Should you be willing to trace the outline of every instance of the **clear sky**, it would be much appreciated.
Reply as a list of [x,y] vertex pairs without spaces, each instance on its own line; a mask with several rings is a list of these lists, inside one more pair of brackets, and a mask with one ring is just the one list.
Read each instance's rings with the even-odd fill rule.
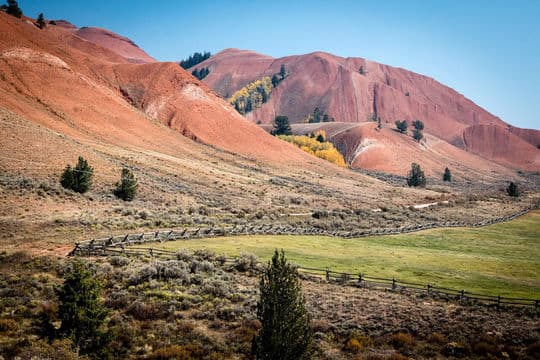
[[227,1],[190,0],[132,1],[110,0],[67,1],[49,0],[19,0],[19,4],[26,15],[35,17],[41,11],[47,19],[66,19],[78,26],[92,26],[103,27],[130,38],[157,60],[177,61],[196,51],[208,50],[214,53],[229,47],[248,49],[278,57],[321,50],[345,57],[360,57],[425,74],[453,88],[489,111],[516,126],[540,129],[540,0],[400,0],[349,1],[343,0],[269,0],[265,1],[249,0]]

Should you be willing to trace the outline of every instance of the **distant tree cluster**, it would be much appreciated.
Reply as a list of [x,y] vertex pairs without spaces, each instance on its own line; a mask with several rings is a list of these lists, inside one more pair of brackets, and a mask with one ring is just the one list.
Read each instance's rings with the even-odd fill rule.
[[196,77],[197,79],[201,80],[205,78],[209,73],[210,72],[208,67],[204,67],[200,69],[196,68],[196,69],[192,71],[192,75]]
[[199,53],[201,52],[196,52],[192,55],[188,57],[190,58],[180,61],[180,66],[185,69],[191,68],[192,67],[202,62],[211,57],[211,53],[209,52]]
[[270,77],[265,77],[261,79],[255,80],[234,93],[228,100],[229,103],[233,105],[240,114],[245,114],[262,106],[263,103],[267,102],[273,87],[272,81]]
[[7,4],[0,6],[0,10],[4,11],[8,14],[18,18],[22,18],[23,13],[19,6],[17,1],[15,0],[7,0],[6,2]]
[[317,157],[335,164],[335,165],[346,168],[347,166],[342,154],[339,152],[331,142],[326,141],[326,135],[323,130],[308,136],[282,135],[279,135],[279,138],[295,145],[305,152]]
[[[72,165],[67,165],[62,174],[60,180],[60,184],[65,188],[80,193],[84,193],[88,191],[92,185],[94,170],[82,156],[79,156],[77,164],[72,169]],[[116,187],[113,191],[114,195],[125,201],[130,201],[134,199],[138,184],[136,179],[132,172],[128,168],[123,168],[121,173],[120,182],[116,182]]]
[[310,123],[330,122],[334,122],[335,120],[334,118],[329,116],[326,112],[321,111],[318,107],[316,107],[313,112],[313,113],[308,115],[305,120],[305,122]]

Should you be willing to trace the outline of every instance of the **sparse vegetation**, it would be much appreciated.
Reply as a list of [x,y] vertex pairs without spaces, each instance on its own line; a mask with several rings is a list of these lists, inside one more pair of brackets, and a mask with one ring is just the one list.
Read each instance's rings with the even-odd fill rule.
[[92,184],[93,174],[93,169],[83,157],[79,156],[78,161],[75,167],[73,168],[69,165],[67,165],[61,177],[60,182],[63,187],[74,191],[80,193],[84,193],[88,191]]
[[411,169],[408,174],[407,181],[407,185],[410,187],[425,187],[426,183],[426,180],[425,175],[419,164],[413,163],[411,165]]
[[408,124],[406,120],[397,120],[395,121],[396,129],[401,133],[405,133],[407,132]]
[[120,182],[116,183],[116,187],[113,192],[115,196],[125,201],[131,201],[134,199],[138,185],[137,181],[133,173],[128,168],[122,168]]
[[365,75],[366,73],[366,71],[363,65],[362,64],[359,68],[359,72],[361,75]]
[[304,120],[304,122],[309,123],[332,122],[336,121],[335,120],[334,118],[329,116],[326,112],[322,111],[317,107],[316,107],[313,112],[313,113],[308,115]]
[[192,55],[190,55],[188,59],[183,60],[180,62],[180,66],[185,69],[191,68],[192,67],[202,62],[211,57],[211,53],[209,52],[199,53],[201,52],[196,52]]
[[256,359],[271,359],[293,360],[310,359],[312,337],[311,320],[305,306],[305,302],[301,289],[296,268],[286,260],[284,252],[275,250],[272,259],[260,280],[260,298],[257,305],[257,316],[261,324],[261,328],[253,343],[253,351]]

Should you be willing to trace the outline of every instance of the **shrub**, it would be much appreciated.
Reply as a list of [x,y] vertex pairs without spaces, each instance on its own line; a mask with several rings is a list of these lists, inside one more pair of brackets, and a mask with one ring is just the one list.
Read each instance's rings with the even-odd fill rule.
[[397,333],[392,335],[390,341],[390,342],[395,348],[400,349],[409,349],[413,347],[414,346],[416,342],[412,335],[403,332],[399,332]]
[[135,301],[135,302],[131,304],[127,311],[128,314],[132,315],[135,319],[140,320],[150,320],[159,317],[159,311],[154,304],[150,303],[144,303],[139,301]]
[[408,174],[407,181],[407,185],[411,187],[411,186],[418,187],[425,187],[426,183],[426,179],[423,171],[419,165],[415,163],[411,163],[411,169]]
[[116,187],[113,192],[115,196],[125,201],[131,201],[134,199],[136,191],[138,187],[137,181],[133,173],[127,168],[123,168],[121,172],[121,176],[120,181],[116,183]]
[[111,256],[109,259],[109,263],[114,266],[118,266],[122,267],[127,265],[131,262],[130,261],[127,257],[123,256]]
[[18,324],[15,320],[11,319],[0,319],[0,332],[13,332],[18,330]]
[[93,168],[89,166],[87,161],[83,157],[79,156],[77,165],[72,169],[70,165],[67,165],[61,177],[60,184],[65,188],[70,189],[76,192],[81,193],[85,193],[90,187],[92,183],[93,173]]
[[419,142],[424,138],[422,131],[417,129],[414,129],[413,134],[413,139]]
[[200,288],[201,292],[205,294],[211,295],[215,297],[227,297],[230,295],[231,291],[230,287],[228,283],[220,279],[216,278],[210,278],[204,280]]
[[257,305],[257,315],[262,327],[253,342],[253,351],[257,359],[277,359],[288,360],[309,359],[311,351],[312,333],[310,322],[310,317],[305,307],[305,301],[301,291],[297,270],[294,266],[287,262],[283,251],[280,253],[276,250],[272,259],[260,280],[260,299]]
[[259,264],[258,258],[255,254],[242,252],[236,259],[235,257],[234,267],[239,271],[243,272],[253,270],[257,270],[258,268],[258,262]]
[[519,197],[520,193],[517,184],[513,182],[510,182],[506,190],[508,195],[512,197]]

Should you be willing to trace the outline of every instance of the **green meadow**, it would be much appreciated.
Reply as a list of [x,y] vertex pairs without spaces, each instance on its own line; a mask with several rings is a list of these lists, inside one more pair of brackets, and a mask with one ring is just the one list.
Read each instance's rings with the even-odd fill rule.
[[404,281],[424,283],[485,294],[540,299],[540,211],[535,211],[512,221],[479,228],[444,228],[399,235],[377,236],[353,239],[345,239],[322,236],[273,236],[269,235],[253,236],[238,236],[176,241],[146,246],[171,250],[182,248],[193,250],[208,249],[231,256],[246,252],[253,253],[267,261],[275,249],[283,249],[290,260],[300,266],[322,268],[381,277],[394,278]]

